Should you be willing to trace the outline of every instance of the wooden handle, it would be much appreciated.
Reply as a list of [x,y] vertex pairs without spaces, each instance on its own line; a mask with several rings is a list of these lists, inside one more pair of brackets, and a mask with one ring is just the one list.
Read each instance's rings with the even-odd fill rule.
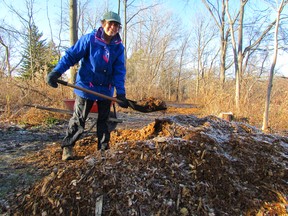
[[106,99],[108,99],[108,100],[116,102],[121,103],[122,101],[116,98],[105,95],[88,89],[84,88],[74,85],[62,80],[57,80],[57,83],[67,86],[77,89],[90,94]]

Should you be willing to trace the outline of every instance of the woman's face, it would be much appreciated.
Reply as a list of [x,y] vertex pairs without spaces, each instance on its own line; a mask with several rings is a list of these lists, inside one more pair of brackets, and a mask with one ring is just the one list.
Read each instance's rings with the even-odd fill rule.
[[104,24],[103,22],[102,26],[104,30],[105,34],[111,37],[115,36],[119,31],[120,27],[120,24],[116,22],[112,21],[104,21]]

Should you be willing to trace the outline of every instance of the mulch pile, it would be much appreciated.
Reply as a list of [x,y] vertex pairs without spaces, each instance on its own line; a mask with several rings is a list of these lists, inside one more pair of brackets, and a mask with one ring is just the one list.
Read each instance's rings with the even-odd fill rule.
[[152,97],[147,97],[149,98],[144,98],[141,100],[137,101],[137,103],[136,105],[142,106],[141,107],[149,112],[151,112],[161,110],[166,110],[167,108],[167,106],[165,102],[160,99]]
[[105,152],[105,157],[96,151],[97,138],[92,136],[79,140],[75,146],[76,160],[65,162],[61,161],[61,149],[57,143],[39,152],[22,159],[21,163],[32,163],[36,169],[50,169],[52,173],[28,189],[17,194],[14,198],[8,213],[16,215],[102,215],[140,215],[202,215],[287,215],[288,209],[287,197],[288,193],[288,175],[287,171],[288,163],[288,138],[276,135],[266,134],[247,124],[238,122],[229,122],[213,116],[198,118],[192,115],[180,115],[159,119],[139,130],[133,129],[120,129],[113,132],[111,140],[111,149]]

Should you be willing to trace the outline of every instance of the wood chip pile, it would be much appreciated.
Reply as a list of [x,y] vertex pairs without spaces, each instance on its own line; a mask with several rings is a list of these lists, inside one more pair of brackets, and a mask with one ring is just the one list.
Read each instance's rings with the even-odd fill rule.
[[152,97],[148,97],[150,98],[143,98],[142,100],[138,101],[137,100],[137,105],[139,105],[143,107],[147,110],[162,110],[167,108],[167,106],[165,102],[159,99]]
[[20,193],[14,198],[14,204],[10,210],[11,214],[18,215],[131,215],[139,216],[150,215],[178,215],[210,215],[274,215],[287,214],[287,199],[288,191],[287,182],[288,176],[287,172],[288,138],[279,136],[264,134],[248,124],[226,121],[213,116],[200,118],[190,115],[183,115],[160,119],[139,130],[117,130],[112,133],[111,149],[105,153],[105,159],[101,158],[101,154],[96,151],[96,137],[88,137],[79,141],[74,147],[79,159],[67,162],[61,162],[61,151],[59,146],[54,145],[33,156],[26,158],[27,162],[34,163],[36,168],[52,169],[50,174],[27,190]]

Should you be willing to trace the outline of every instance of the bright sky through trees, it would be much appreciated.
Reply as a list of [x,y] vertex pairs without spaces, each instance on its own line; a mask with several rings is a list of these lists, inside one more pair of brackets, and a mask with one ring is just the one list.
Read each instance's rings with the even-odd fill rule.
[[[61,8],[61,0],[34,0],[34,6],[33,10],[34,12],[35,24],[38,26],[39,30],[43,32],[45,38],[50,39],[50,32],[48,20],[48,16],[52,26],[52,29],[58,26],[56,16],[59,16]],[[181,18],[183,23],[187,28],[191,27],[191,22],[195,22],[197,18],[197,13],[203,13],[208,15],[206,16],[210,16],[203,4],[201,0],[177,0],[179,1],[171,0],[162,1],[163,8],[170,10],[177,16]],[[0,23],[2,22],[14,25],[18,22],[17,27],[21,28],[18,17],[10,11],[7,5],[13,6],[20,14],[25,14],[27,10],[25,4],[26,1],[22,0],[16,0],[10,1],[4,0],[0,0]],[[118,0],[109,0],[98,2],[100,1],[90,1],[92,9],[90,10],[96,12],[99,7],[105,8],[105,6],[109,10],[118,11]],[[283,75],[288,76],[288,55],[280,52],[278,57],[277,66]],[[152,4],[153,4],[154,0],[146,1],[142,1],[141,0],[133,2],[135,5],[139,4],[134,2],[143,2],[147,5]],[[258,5],[264,5],[262,0],[253,0],[253,3]],[[70,0],[62,0],[63,6],[68,4]],[[97,4],[93,4],[93,2],[97,2]],[[239,1],[233,1],[234,3]]]

